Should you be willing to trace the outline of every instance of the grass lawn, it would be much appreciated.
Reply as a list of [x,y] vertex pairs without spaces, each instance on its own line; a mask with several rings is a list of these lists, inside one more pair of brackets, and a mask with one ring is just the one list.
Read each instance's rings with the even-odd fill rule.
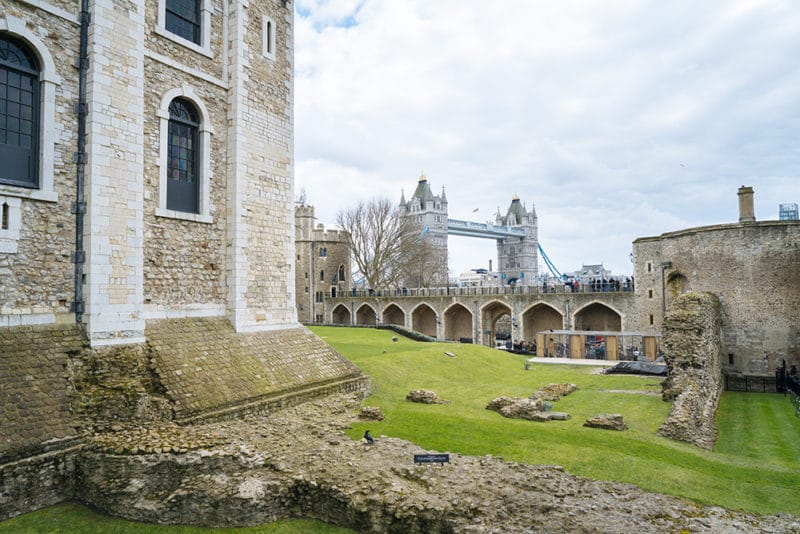
[[[800,514],[800,422],[789,400],[780,395],[724,392],[716,419],[721,434],[713,452],[655,435],[671,407],[657,395],[637,394],[633,392],[660,392],[659,378],[592,374],[592,366],[538,364],[525,372],[524,357],[474,345],[415,342],[401,337],[393,343],[394,333],[384,330],[314,327],[316,333],[371,376],[373,392],[364,404],[380,406],[387,417],[381,422],[355,423],[348,435],[357,440],[368,427],[373,436],[386,435],[411,440],[426,449],[474,455],[490,454],[518,462],[561,465],[574,474],[598,479],[628,482],[648,490],[682,496],[705,503],[762,514],[781,512]],[[484,408],[495,396],[527,396],[540,387],[553,382],[577,383],[579,390],[556,403],[554,410],[571,413],[571,420],[542,423],[508,419]],[[630,430],[617,432],[582,427],[583,422],[592,415],[609,412],[622,414]],[[425,405],[405,401],[405,395],[412,389],[431,389],[451,404]],[[445,355],[445,351],[456,354],[456,359]]]
[[[381,407],[387,417],[381,422],[357,422],[347,433],[358,440],[368,428],[374,436],[386,435],[411,440],[425,449],[474,455],[492,455],[524,463],[561,465],[574,474],[598,479],[628,482],[648,490],[682,496],[705,503],[762,514],[781,512],[800,514],[800,422],[789,400],[780,395],[724,392],[717,415],[720,437],[713,452],[656,436],[656,431],[671,407],[658,396],[640,393],[661,391],[659,378],[592,374],[592,366],[538,364],[525,372],[524,357],[474,345],[415,342],[401,337],[394,343],[392,331],[333,327],[313,327],[315,332],[371,376],[373,393],[364,403]],[[346,533],[351,531],[312,521],[283,521],[259,527],[232,529],[215,529],[146,525],[105,517],[77,504],[61,504],[0,523],[0,533],[48,533],[181,534],[219,532],[242,534]],[[557,382],[574,382],[580,389],[555,404],[554,410],[571,413],[571,420],[542,423],[508,419],[485,409],[487,402],[500,395],[526,397],[542,386]],[[592,414],[621,413],[630,429],[622,433],[582,427],[582,423]],[[412,389],[430,389],[451,403],[443,405],[424,405],[407,402],[404,397]]]

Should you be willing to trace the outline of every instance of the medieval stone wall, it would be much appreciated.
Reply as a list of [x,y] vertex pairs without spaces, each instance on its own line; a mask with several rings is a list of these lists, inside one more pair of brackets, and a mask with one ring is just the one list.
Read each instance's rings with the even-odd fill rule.
[[800,235],[800,224],[796,221],[766,221],[702,227],[672,232],[655,237],[637,239],[634,243],[637,305],[637,330],[658,332],[662,325],[662,307],[668,311],[679,294],[691,291],[707,291],[719,296],[721,303],[723,367],[726,371],[750,374],[771,374],[784,358],[789,366],[800,362]]
[[[210,305],[223,310],[226,299],[224,258],[225,252],[226,210],[226,161],[225,132],[227,120],[224,86],[195,77],[187,77],[173,66],[148,57],[145,63],[147,81],[145,95],[145,189],[144,296],[146,308],[154,315],[166,316],[166,311],[184,308],[190,305]],[[210,162],[208,223],[158,215],[161,167],[166,163],[166,155],[161,154],[161,108],[177,89],[185,96],[184,87],[191,88],[190,98],[195,102],[202,104],[208,115],[204,120],[204,127],[219,133],[210,136]]]
[[[361,383],[365,380],[361,371],[305,328],[237,334],[228,321],[222,318],[198,318],[155,321],[149,322],[147,331],[152,363],[166,394],[174,403],[175,414],[178,419],[185,419],[240,406],[310,387],[351,380]],[[362,384],[365,391],[369,386]]]
[[[70,254],[74,248],[74,220],[69,210],[74,199],[74,166],[72,156],[76,149],[75,131],[70,125],[77,123],[73,105],[77,94],[77,75],[72,63],[78,55],[78,3],[65,1],[54,4],[57,15],[46,13],[29,4],[5,1],[0,12],[0,31],[8,28],[46,44],[46,50],[54,68],[54,122],[47,126],[53,152],[52,191],[27,189],[0,184],[0,204],[8,202],[13,210],[20,209],[16,216],[20,224],[17,235],[8,238],[8,245],[13,244],[14,253],[0,246],[0,327],[36,322],[54,322],[56,315],[68,314],[73,291],[73,266],[70,262]],[[4,232],[0,230],[0,241],[4,241]]]
[[691,443],[707,449],[712,448],[718,435],[714,419],[722,389],[721,342],[720,338],[721,320],[720,300],[712,293],[687,293],[675,299],[664,321],[663,338],[668,375],[662,386],[664,399],[674,401],[670,413],[657,432],[662,436]]
[[[351,276],[351,258],[350,249],[342,232],[337,230],[326,230],[322,224],[315,223],[314,206],[298,205],[295,210],[295,250],[296,256],[295,269],[295,289],[298,320],[304,323],[321,323],[325,321],[325,301],[334,291],[336,296],[346,294],[352,289]],[[339,266],[343,266],[344,278],[338,276]]]

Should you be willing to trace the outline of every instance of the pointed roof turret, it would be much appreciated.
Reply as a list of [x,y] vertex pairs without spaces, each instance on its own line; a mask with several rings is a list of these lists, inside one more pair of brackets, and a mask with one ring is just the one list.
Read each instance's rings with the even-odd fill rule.
[[421,202],[432,201],[434,197],[432,193],[426,177],[424,174],[421,174],[419,178],[418,184],[412,197],[412,198],[419,198]]
[[406,205],[406,201],[404,195],[404,190],[405,189],[401,188],[401,195],[400,204],[401,206],[405,206]]
[[523,220],[528,214],[524,206],[521,202],[519,196],[515,194],[509,207],[505,218],[504,219],[504,224],[510,226],[523,224]]
[[445,187],[443,186],[442,187],[441,201],[444,203],[448,202],[447,201],[445,191]]

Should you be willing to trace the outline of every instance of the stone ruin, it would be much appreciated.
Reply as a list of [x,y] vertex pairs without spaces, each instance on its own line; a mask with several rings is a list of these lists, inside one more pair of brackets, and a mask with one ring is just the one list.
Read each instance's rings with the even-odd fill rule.
[[423,389],[411,390],[406,396],[406,400],[417,403],[430,404],[446,404],[450,402],[440,398],[434,391]]
[[586,427],[597,428],[611,430],[622,431],[627,430],[627,426],[624,422],[622,414],[598,414],[587,419],[583,426]]
[[569,420],[569,413],[551,411],[553,402],[560,400],[564,396],[570,394],[578,389],[575,384],[550,384],[535,392],[527,398],[519,398],[504,396],[498,397],[489,402],[485,409],[498,412],[505,417],[523,419],[542,422],[552,420]]
[[658,435],[693,444],[711,450],[718,436],[714,418],[723,386],[721,343],[720,337],[721,321],[720,303],[718,297],[710,293],[686,293],[675,300],[664,320],[663,339],[668,375],[662,386],[662,395],[665,401],[674,401],[670,413],[658,431]]
[[[188,524],[221,527],[258,525],[289,517],[312,518],[365,533],[397,532],[402,534],[532,532],[625,532],[650,533],[673,532],[794,532],[800,529],[800,518],[782,514],[761,517],[715,507],[701,506],[681,498],[645,492],[630,484],[592,480],[571,475],[558,466],[525,465],[490,456],[479,457],[450,453],[450,462],[441,468],[414,464],[413,455],[426,451],[408,441],[382,436],[372,445],[350,439],[342,430],[349,427],[359,409],[360,395],[336,395],[311,401],[270,415],[192,425],[192,430],[163,428],[151,434],[130,434],[121,428],[96,441],[77,459],[80,483],[76,491],[80,500],[111,514],[131,520],[163,524]],[[187,452],[173,452],[176,445]]]

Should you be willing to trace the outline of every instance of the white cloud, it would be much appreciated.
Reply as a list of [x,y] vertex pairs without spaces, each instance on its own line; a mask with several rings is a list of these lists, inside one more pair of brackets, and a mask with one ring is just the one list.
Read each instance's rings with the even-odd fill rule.
[[[452,217],[485,220],[499,207],[504,212],[515,193],[538,210],[541,242],[558,268],[569,271],[600,260],[617,272],[630,272],[628,256],[633,238],[699,225],[737,221],[737,186],[754,186],[757,218],[777,218],[778,202],[800,202],[797,174],[800,162],[800,12],[792,1],[605,1],[565,0],[555,3],[513,0],[491,3],[475,0],[296,0],[296,180],[325,223],[357,199],[378,195],[399,199],[401,187],[409,194],[423,169],[437,192],[445,185]],[[450,268],[455,272],[486,263],[494,244],[452,238]]]

